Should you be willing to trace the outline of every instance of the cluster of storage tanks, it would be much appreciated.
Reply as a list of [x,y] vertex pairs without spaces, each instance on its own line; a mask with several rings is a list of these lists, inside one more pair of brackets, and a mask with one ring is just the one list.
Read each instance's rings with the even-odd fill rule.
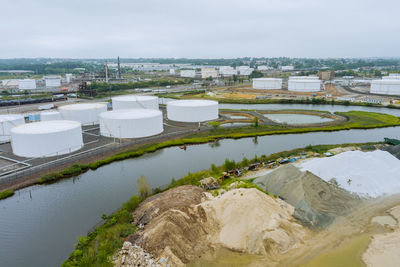
[[[288,91],[305,92],[316,92],[321,90],[321,82],[318,77],[314,76],[291,76],[288,80]],[[253,80],[253,89],[274,90],[282,90],[282,78],[257,78]]]
[[[127,95],[112,98],[113,111],[108,111],[106,103],[83,103],[60,106],[57,111],[45,111],[40,114],[41,121],[26,124],[23,115],[0,115],[1,136],[4,137],[0,141],[5,142],[11,141],[14,155],[24,157],[46,157],[70,153],[80,149],[84,146],[82,135],[82,126],[99,124],[101,135],[114,138],[138,138],[156,135],[163,132],[163,115],[159,108],[158,97],[152,96],[146,96]],[[218,119],[218,102],[205,100],[178,100],[167,102],[167,116],[169,120],[180,122],[201,122]]]

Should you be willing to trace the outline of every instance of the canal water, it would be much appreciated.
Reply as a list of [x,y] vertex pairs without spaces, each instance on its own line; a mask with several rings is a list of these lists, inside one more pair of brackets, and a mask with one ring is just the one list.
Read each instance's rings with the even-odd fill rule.
[[98,222],[102,214],[108,214],[119,208],[122,203],[137,193],[136,184],[137,178],[142,175],[146,176],[152,187],[168,184],[172,178],[178,179],[189,172],[194,172],[208,168],[213,163],[221,165],[226,157],[238,161],[244,157],[251,158],[255,155],[269,154],[277,152],[306,146],[310,144],[334,144],[354,142],[382,141],[384,137],[400,138],[400,127],[378,129],[364,130],[353,130],[336,132],[281,135],[233,140],[222,140],[216,143],[188,146],[187,151],[174,147],[168,148],[134,159],[130,159],[104,166],[94,171],[90,171],[73,179],[67,179],[52,185],[31,187],[17,191],[13,197],[0,201],[0,266],[59,266],[68,256],[79,235],[86,235],[88,230]]

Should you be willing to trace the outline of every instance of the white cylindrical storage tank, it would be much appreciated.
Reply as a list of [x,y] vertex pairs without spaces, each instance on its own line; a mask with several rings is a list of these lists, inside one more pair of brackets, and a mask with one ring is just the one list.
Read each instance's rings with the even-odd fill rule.
[[99,114],[103,112],[107,111],[107,105],[104,103],[83,103],[79,104],[75,104],[62,106],[57,109],[61,114],[61,118],[65,120],[69,120],[78,121],[84,125],[99,124]]
[[290,75],[289,80],[319,80],[319,77],[317,76],[291,76]]
[[270,89],[268,90],[278,89],[278,90],[282,89],[282,79],[276,78],[255,78],[257,79],[253,79],[253,89]]
[[0,143],[10,142],[11,130],[12,128],[19,125],[24,124],[25,122],[24,116],[19,114],[4,114],[0,115]]
[[62,120],[61,113],[57,111],[45,111],[40,113],[40,120],[43,121],[58,120]]
[[75,121],[57,120],[53,121],[36,122],[15,127],[11,130],[11,143],[14,155],[23,157],[47,157],[65,154],[73,152],[83,147],[82,129],[80,123]]
[[154,109],[159,110],[158,97],[154,96],[150,96],[128,95],[124,95],[126,96],[121,96],[113,97],[112,100],[112,104],[113,110],[128,109]]
[[200,122],[218,119],[218,102],[209,100],[177,100],[175,101],[171,101],[167,103],[167,115],[169,120],[177,121],[182,122]]
[[128,109],[124,110],[117,110],[100,113],[100,132],[102,136],[121,138],[137,138],[155,135],[163,132],[163,117],[161,111],[152,109]]
[[385,80],[373,80],[371,83],[370,92],[373,93],[377,94],[396,95],[400,95],[400,79],[395,79],[391,80],[387,79]]
[[321,90],[321,81],[319,80],[309,79],[311,80],[305,80],[289,79],[288,84],[288,89],[289,91],[308,92],[317,92]]

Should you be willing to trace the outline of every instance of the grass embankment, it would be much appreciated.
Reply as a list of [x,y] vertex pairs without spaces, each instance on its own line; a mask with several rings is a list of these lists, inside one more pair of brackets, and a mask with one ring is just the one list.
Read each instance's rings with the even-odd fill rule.
[[0,194],[0,200],[10,197],[13,195],[14,195],[14,190],[4,190],[6,191],[1,191]]
[[218,103],[233,104],[315,104],[334,105],[357,106],[380,107],[384,107],[396,109],[400,109],[400,106],[390,105],[375,104],[371,103],[353,102],[347,101],[329,100],[318,98],[294,99],[250,99],[222,98],[218,97],[210,96],[206,94],[199,94],[187,93],[189,94],[181,93],[173,93],[169,94],[161,94],[158,96],[162,97],[176,99],[180,99],[195,98],[213,100],[220,102]]
[[104,165],[109,164],[115,161],[138,157],[146,153],[151,153],[163,148],[188,144],[198,144],[211,142],[223,138],[231,138],[235,139],[248,137],[268,135],[304,133],[312,132],[325,131],[329,132],[334,131],[356,129],[366,129],[384,127],[396,126],[400,125],[399,118],[391,115],[358,111],[352,111],[348,112],[337,112],[336,114],[347,117],[348,121],[334,125],[322,127],[301,128],[281,125],[273,125],[271,126],[261,125],[257,127],[252,126],[233,128],[217,128],[210,131],[189,136],[186,138],[172,140],[159,143],[148,144],[135,149],[122,152],[101,160],[88,164],[76,164],[60,172],[47,174],[41,177],[37,183],[42,184],[51,183],[61,179],[75,176],[85,172],[90,169],[94,170]]
[[[80,266],[112,266],[112,255],[120,249],[125,238],[136,231],[136,226],[130,223],[133,220],[132,213],[140,203],[144,200],[138,196],[133,196],[130,200],[122,205],[120,210],[108,216],[104,215],[101,218],[105,220],[104,224],[98,227],[92,232],[85,237],[79,237],[78,242],[75,246],[75,250],[71,253],[69,258],[63,264],[64,267]],[[252,159],[243,158],[242,162],[236,162],[233,160],[226,159],[223,165],[219,166],[212,164],[210,169],[201,171],[194,173],[190,173],[178,180],[173,179],[167,188],[163,190],[159,188],[153,189],[152,194],[153,195],[181,185],[200,185],[199,181],[207,176],[220,177],[224,171],[228,171],[237,168],[250,166],[250,164],[274,161],[278,159],[297,155],[308,152],[323,153],[335,147],[360,146],[369,147],[378,143],[366,143],[362,144],[324,145],[311,146],[272,154],[268,156],[264,155],[256,156]],[[269,194],[252,183],[251,179],[246,181],[233,177],[222,180],[219,179],[222,189],[227,189],[230,184],[237,181],[241,181],[236,188],[256,188],[264,193]],[[219,190],[213,190],[214,195],[219,195]]]

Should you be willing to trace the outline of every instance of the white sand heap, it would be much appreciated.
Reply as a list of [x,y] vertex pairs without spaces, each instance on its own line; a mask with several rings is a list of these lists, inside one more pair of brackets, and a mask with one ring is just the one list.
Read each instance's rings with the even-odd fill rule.
[[372,152],[352,151],[345,152],[332,157],[324,158],[317,158],[307,161],[300,165],[302,171],[308,170],[326,181],[335,178],[340,186],[340,187],[364,197],[378,197],[384,195],[388,195],[400,193],[400,161],[396,157],[385,151],[377,150]]

